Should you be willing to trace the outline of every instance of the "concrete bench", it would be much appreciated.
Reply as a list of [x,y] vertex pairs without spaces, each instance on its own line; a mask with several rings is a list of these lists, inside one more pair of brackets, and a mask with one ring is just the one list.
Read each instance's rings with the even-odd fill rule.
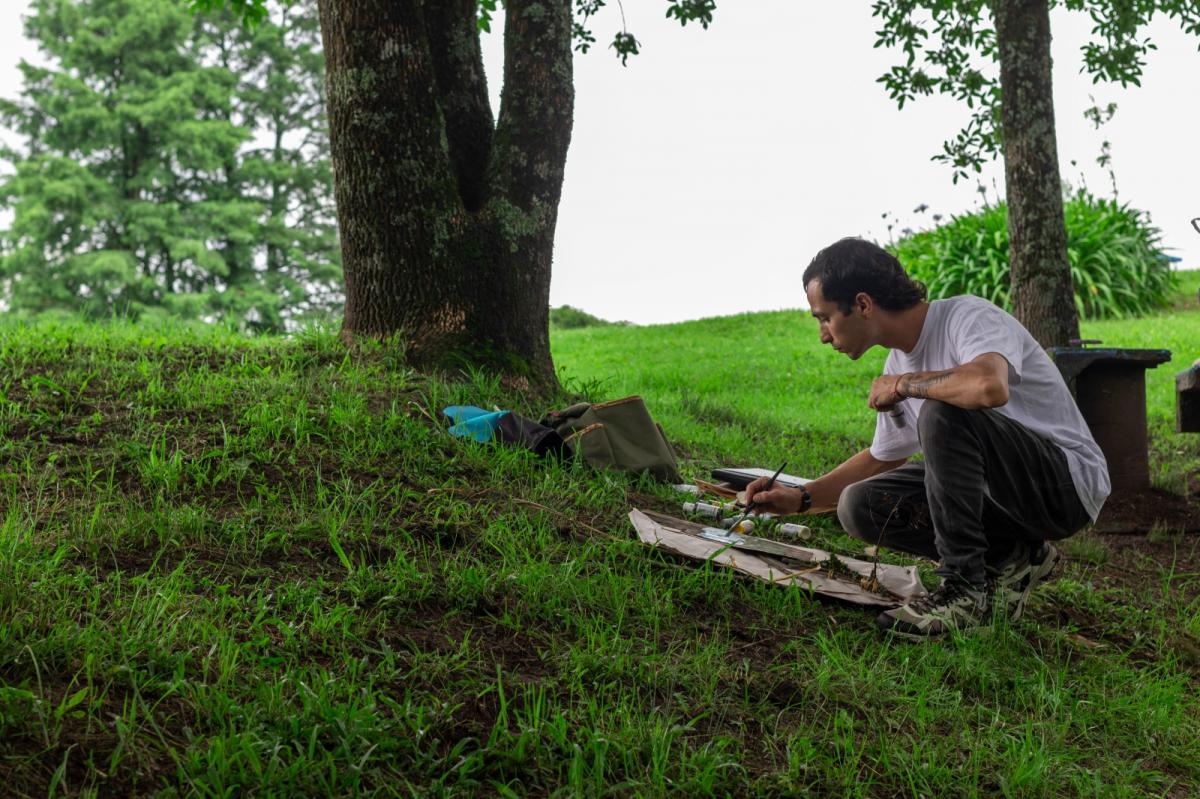
[[1150,486],[1145,393],[1145,371],[1171,359],[1169,350],[1151,349],[1052,347],[1047,350],[1062,374],[1107,462],[1113,490],[1137,490]]

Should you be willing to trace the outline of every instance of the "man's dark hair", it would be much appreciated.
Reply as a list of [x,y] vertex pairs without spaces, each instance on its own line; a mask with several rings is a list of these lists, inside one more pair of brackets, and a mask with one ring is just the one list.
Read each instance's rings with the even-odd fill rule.
[[817,253],[803,274],[803,284],[806,290],[812,279],[820,282],[822,294],[828,300],[836,303],[844,314],[850,313],[858,292],[869,294],[877,305],[887,310],[897,311],[911,308],[927,297],[927,291],[924,285],[908,276],[896,257],[877,245],[859,238],[849,237],[840,240]]

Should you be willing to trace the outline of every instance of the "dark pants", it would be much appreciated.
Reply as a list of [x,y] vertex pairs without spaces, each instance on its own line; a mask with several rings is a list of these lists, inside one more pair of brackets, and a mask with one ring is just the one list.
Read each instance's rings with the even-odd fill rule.
[[1091,521],[1074,488],[1065,456],[1056,445],[995,410],[966,410],[938,401],[924,401],[917,424],[925,462],[914,462],[845,488],[838,502],[838,518],[849,534],[864,541],[940,561],[939,575],[960,577],[977,586],[984,585],[987,566],[995,566],[1012,554],[1016,543],[1060,539],[1072,534]]

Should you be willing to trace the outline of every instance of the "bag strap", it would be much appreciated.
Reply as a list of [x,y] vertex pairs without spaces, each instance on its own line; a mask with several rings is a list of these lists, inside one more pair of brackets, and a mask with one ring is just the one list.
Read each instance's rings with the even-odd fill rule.
[[541,420],[541,424],[549,426],[556,426],[565,421],[577,418],[583,415],[586,411],[592,407],[591,403],[580,402],[561,410],[548,412]]

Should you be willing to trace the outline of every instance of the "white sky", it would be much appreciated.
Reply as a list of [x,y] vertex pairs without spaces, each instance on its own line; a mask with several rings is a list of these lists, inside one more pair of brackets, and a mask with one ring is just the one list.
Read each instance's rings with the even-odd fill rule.
[[[952,185],[950,168],[929,160],[965,120],[965,109],[943,98],[922,98],[899,112],[875,79],[898,59],[897,53],[872,49],[876,27],[867,0],[720,2],[709,30],[665,20],[663,0],[625,0],[627,24],[643,47],[624,69],[606,47],[620,23],[615,2],[593,22],[598,43],[589,54],[577,56],[575,122],[558,225],[551,304],[571,304],[606,318],[652,323],[740,312],[802,306],[801,271],[819,248],[847,234],[887,240],[884,211],[915,229],[929,224],[930,213],[959,214],[979,204],[974,181]],[[1150,54],[1142,87],[1123,90],[1080,76],[1079,45],[1089,37],[1088,17],[1059,10],[1053,15],[1055,96],[1060,163],[1065,178],[1077,183],[1081,172],[1094,192],[1109,193],[1108,176],[1094,162],[1104,138],[1110,141],[1121,199],[1148,211],[1184,267],[1200,267],[1200,237],[1188,223],[1200,213],[1200,59],[1196,39],[1161,19],[1148,31],[1160,49]],[[19,25],[29,3],[9,0],[0,5],[0,96],[15,97],[20,87],[17,60],[35,56]],[[499,108],[502,45],[499,26],[483,41],[494,106]],[[1082,115],[1091,94],[1101,103],[1118,102],[1117,116],[1098,133]],[[982,175],[991,199],[1003,189],[1002,169],[998,163]],[[922,216],[912,212],[922,202],[931,208]]]

